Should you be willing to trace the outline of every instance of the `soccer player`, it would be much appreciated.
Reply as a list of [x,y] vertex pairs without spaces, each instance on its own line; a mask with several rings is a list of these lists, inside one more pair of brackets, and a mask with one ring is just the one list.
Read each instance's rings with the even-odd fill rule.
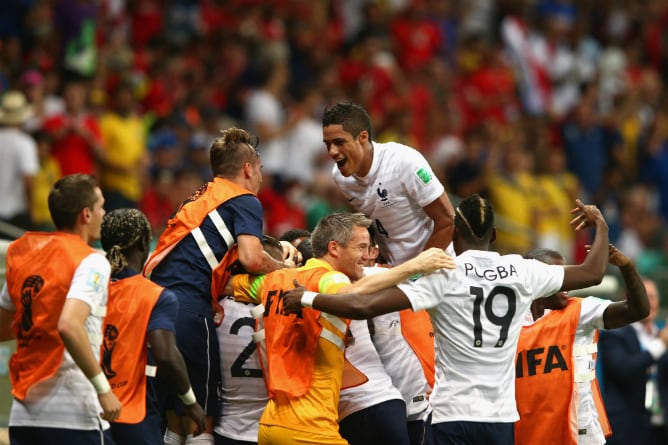
[[99,363],[102,322],[106,311],[110,268],[108,261],[87,244],[100,238],[100,227],[104,214],[102,194],[93,177],[81,174],[64,176],[55,183],[48,196],[49,211],[56,229],[54,233],[28,232],[9,245],[6,260],[6,282],[0,295],[0,341],[17,338],[17,350],[9,363],[13,398],[9,422],[10,442],[19,444],[36,443],[48,445],[113,443],[106,433],[109,428],[108,421],[114,421],[121,412],[121,404],[115,395]]
[[[454,210],[444,188],[421,153],[413,148],[397,143],[378,143],[373,141],[369,115],[362,106],[348,102],[340,102],[327,109],[323,116],[323,140],[330,156],[337,164],[331,169],[334,182],[343,193],[351,207],[372,219],[381,259],[391,265],[401,264],[429,247],[447,248],[452,240]],[[374,339],[374,343],[395,385],[402,393],[406,406],[412,445],[421,444],[430,409],[427,396],[433,384],[434,368],[433,330],[428,316],[424,311],[386,314],[374,321],[378,334]]]
[[[259,420],[269,399],[253,335],[255,323],[252,309],[259,306],[252,302],[238,302],[234,300],[232,286],[220,302],[224,315],[222,322],[217,329],[220,350],[222,386],[222,415],[217,417],[214,429],[216,445],[253,445],[257,443]],[[281,244],[273,237],[264,234],[262,242],[265,251],[277,260],[281,260],[283,253]]]
[[[101,353],[103,370],[115,393],[123,405],[123,412],[111,425],[111,434],[117,444],[158,444],[163,442],[162,414],[164,414],[157,385],[162,385],[170,392],[175,392],[182,400],[186,414],[196,425],[195,434],[202,433],[205,425],[204,411],[196,401],[189,382],[184,361],[176,346],[174,328],[178,306],[176,296],[171,292],[143,277],[140,272],[149,252],[151,235],[151,227],[145,215],[136,209],[118,209],[106,214],[102,222],[101,243],[111,266],[111,278],[107,313],[104,324],[104,341]],[[156,382],[156,373],[161,383]]]
[[281,294],[285,313],[296,313],[307,307],[341,317],[368,318],[384,313],[406,309],[427,309],[435,329],[437,379],[430,401],[433,407],[432,433],[437,444],[461,444],[464,437],[469,444],[511,445],[514,438],[513,423],[519,419],[515,401],[513,362],[524,315],[533,300],[559,291],[585,287],[599,283],[604,275],[607,263],[608,228],[596,206],[586,206],[578,200],[572,221],[577,231],[594,224],[596,234],[589,254],[582,264],[573,266],[547,265],[535,260],[526,260],[517,255],[502,255],[488,250],[495,235],[493,210],[490,204],[477,194],[464,199],[457,208],[455,219],[454,246],[457,256],[455,270],[441,270],[388,289],[362,296],[358,294],[326,295],[305,291],[301,287]]
[[[213,443],[213,417],[218,414],[218,391],[220,387],[220,367],[218,343],[213,316],[213,289],[217,284],[217,278],[226,263],[225,258],[234,245],[241,265],[250,273],[264,273],[285,267],[285,263],[274,259],[264,252],[261,241],[263,222],[262,206],[256,196],[262,181],[262,163],[256,148],[257,138],[242,129],[231,128],[222,132],[222,136],[213,142],[210,152],[211,165],[214,177],[180,207],[159,239],[155,250],[147,262],[143,272],[155,282],[175,293],[178,299],[179,309],[176,324],[176,343],[185,360],[190,381],[197,400],[207,414],[206,432],[195,438],[186,437],[186,443]],[[175,400],[174,410],[181,417],[177,420],[171,415],[165,442],[171,445],[179,445],[194,427],[183,414],[181,404]]]
[[[649,312],[649,300],[642,281],[632,261],[614,246],[609,245],[609,263],[619,268],[627,290],[626,300],[615,302],[594,297],[580,298],[568,297],[567,292],[560,292],[534,301],[521,332],[517,350],[516,367],[516,398],[520,419],[515,425],[515,444],[520,445],[538,444],[571,445],[603,445],[610,434],[610,429],[595,373],[597,344],[599,329],[614,329],[644,318]],[[532,258],[547,264],[564,265],[564,259],[558,252],[548,249],[538,248],[526,253],[524,258]]]
[[[441,249],[431,249],[416,259],[379,274],[362,279],[362,268],[368,256],[369,242],[368,227],[371,221],[360,214],[338,213],[322,218],[311,235],[315,258],[310,259],[303,267],[277,271],[258,278],[250,285],[239,285],[239,281],[249,277],[236,275],[234,289],[248,289],[247,299],[256,301],[260,295],[264,308],[263,324],[265,334],[267,362],[266,375],[270,398],[260,421],[259,444],[295,444],[307,442],[322,444],[347,444],[338,432],[338,404],[344,366],[344,355],[347,321],[319,311],[305,310],[297,316],[282,314],[282,292],[293,287],[293,279],[303,280],[310,289],[334,292],[351,287],[361,292],[369,292],[400,281],[417,272],[427,272],[439,267],[452,266],[452,261]],[[363,383],[366,378],[350,366],[345,373],[357,384]],[[353,286],[350,281],[359,280]]]

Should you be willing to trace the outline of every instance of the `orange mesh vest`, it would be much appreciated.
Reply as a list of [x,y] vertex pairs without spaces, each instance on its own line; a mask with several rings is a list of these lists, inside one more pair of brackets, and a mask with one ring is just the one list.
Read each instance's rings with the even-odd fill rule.
[[[294,288],[294,277],[307,289],[318,291],[320,278],[330,270],[323,268],[312,268],[310,269],[282,269],[268,274],[263,284],[262,299],[265,309],[263,321],[264,325],[267,358],[266,371],[266,381],[270,398],[274,397],[276,392],[281,392],[292,399],[302,396],[309,390],[314,369],[317,344],[320,337],[324,337],[339,345],[342,354],[344,353],[346,332],[349,321],[330,316],[341,323],[340,329],[333,327],[324,328],[320,321],[321,312],[310,308],[303,308],[300,316],[294,314],[288,315],[282,314],[283,304],[281,297],[282,291]],[[344,387],[354,386],[366,382],[367,378],[346,361],[343,372]]]
[[168,222],[166,228],[160,237],[154,251],[146,262],[143,273],[148,277],[152,271],[184,237],[191,233],[199,227],[207,216],[212,215],[214,223],[228,245],[228,250],[220,263],[212,264],[212,282],[211,286],[212,298],[214,302],[229,277],[229,268],[234,261],[227,258],[234,248],[236,242],[215,209],[227,201],[238,196],[252,194],[250,191],[226,179],[215,177],[212,182],[208,183],[185,202]]
[[[566,307],[561,310],[553,311],[537,321],[532,325],[523,327],[518,345],[516,359],[516,398],[520,420],[515,423],[515,441],[517,445],[532,444],[551,445],[577,445],[578,441],[577,407],[579,402],[575,394],[575,379],[574,340],[580,314],[581,300],[577,298],[570,298]],[[592,377],[591,381],[593,398],[596,403],[599,421],[606,437],[610,435],[610,429],[596,379]]]
[[59,316],[65,301],[74,273],[80,262],[95,251],[78,236],[61,232],[49,233],[29,232],[9,245],[6,258],[6,280],[9,293],[16,308],[14,319],[17,335],[17,349],[10,361],[10,378],[12,386],[12,394],[19,400],[23,400],[31,386],[53,376],[57,371],[62,361],[65,348],[61,340],[57,329]]
[[133,424],[144,420],[146,411],[146,374],[152,374],[147,367],[147,329],[151,313],[164,288],[139,275],[110,282],[107,312],[104,322],[104,340],[100,348],[101,366],[115,394],[123,406],[121,413],[116,422]]
[[429,385],[433,388],[435,380],[435,358],[434,335],[431,320],[426,310],[414,311],[408,309],[400,311],[401,332],[404,338],[416,355],[422,366],[426,378]]

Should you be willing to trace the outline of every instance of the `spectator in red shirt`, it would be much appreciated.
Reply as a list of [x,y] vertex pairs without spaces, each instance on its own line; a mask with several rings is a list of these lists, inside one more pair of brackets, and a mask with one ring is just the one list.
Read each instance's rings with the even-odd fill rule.
[[53,137],[52,150],[52,155],[58,162],[63,176],[78,173],[96,175],[96,165],[102,154],[101,135],[97,120],[93,116],[86,112],[87,86],[82,80],[71,80],[65,86],[63,92],[65,103],[65,111],[46,120],[43,125],[43,129]]

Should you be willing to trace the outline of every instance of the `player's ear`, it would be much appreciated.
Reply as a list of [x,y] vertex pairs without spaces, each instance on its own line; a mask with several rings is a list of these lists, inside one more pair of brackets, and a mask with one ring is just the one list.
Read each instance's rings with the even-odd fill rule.
[[365,130],[361,130],[357,137],[358,142],[363,145],[364,144],[369,141],[369,133]]

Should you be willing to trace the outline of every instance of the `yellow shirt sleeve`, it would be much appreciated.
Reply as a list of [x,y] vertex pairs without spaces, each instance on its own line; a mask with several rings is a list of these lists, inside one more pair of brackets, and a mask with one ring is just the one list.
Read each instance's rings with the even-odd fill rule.
[[348,277],[344,274],[340,272],[336,271],[331,271],[326,273],[320,278],[319,285],[318,293],[334,294],[338,293],[341,288],[345,286],[350,285],[350,281]]
[[261,293],[262,285],[267,275],[238,274],[233,276],[232,279],[233,292],[235,301],[247,303],[252,303],[257,304],[262,302]]

